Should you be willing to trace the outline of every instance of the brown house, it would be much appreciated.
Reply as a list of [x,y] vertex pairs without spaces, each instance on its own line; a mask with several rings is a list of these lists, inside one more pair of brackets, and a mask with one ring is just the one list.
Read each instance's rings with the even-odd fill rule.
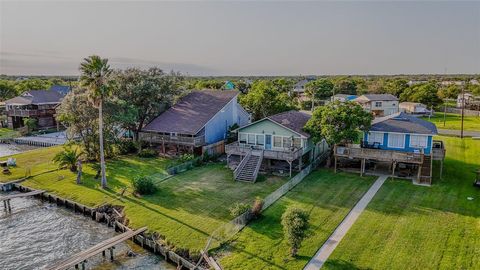
[[56,91],[40,90],[30,90],[17,97],[5,101],[5,105],[8,124],[8,127],[13,129],[23,127],[24,125],[24,118],[33,118],[37,120],[37,128],[47,128],[56,126],[55,115],[55,109],[61,102],[63,95]]

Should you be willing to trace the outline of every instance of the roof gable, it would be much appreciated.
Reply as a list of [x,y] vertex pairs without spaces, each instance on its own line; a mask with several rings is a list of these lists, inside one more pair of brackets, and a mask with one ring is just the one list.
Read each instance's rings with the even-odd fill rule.
[[376,101],[398,101],[398,98],[393,95],[389,94],[365,94],[355,99],[357,100]]
[[207,123],[211,119],[232,100],[238,95],[238,91],[195,90],[184,97],[173,106],[150,122],[150,123],[142,129],[148,131],[171,133],[177,133],[193,135],[197,134]]
[[265,121],[273,122],[274,124],[283,128],[300,136],[307,138],[311,136],[303,130],[303,128],[311,116],[305,113],[296,111],[289,111],[270,116],[245,126],[239,129],[238,131],[247,130],[253,126],[258,125]]

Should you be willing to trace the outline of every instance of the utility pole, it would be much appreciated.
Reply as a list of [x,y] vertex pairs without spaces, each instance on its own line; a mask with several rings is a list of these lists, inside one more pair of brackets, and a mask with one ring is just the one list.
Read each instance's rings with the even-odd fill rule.
[[464,136],[464,116],[465,104],[465,100],[464,85],[462,85],[462,102],[461,119],[461,134],[460,136],[462,140]]

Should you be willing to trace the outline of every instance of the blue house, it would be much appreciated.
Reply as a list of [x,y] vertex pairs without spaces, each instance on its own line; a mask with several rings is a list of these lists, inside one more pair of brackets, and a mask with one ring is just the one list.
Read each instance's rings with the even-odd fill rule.
[[364,133],[361,145],[337,145],[334,150],[335,162],[335,169],[337,170],[338,165],[348,165],[360,161],[360,174],[368,173],[381,174],[388,173],[395,177],[412,179],[414,183],[431,185],[432,175],[433,160],[437,160],[441,161],[442,168],[445,155],[445,150],[441,141],[433,140],[433,136],[437,134],[437,129],[434,124],[408,114],[402,113],[398,113],[375,119],[369,131]]
[[230,81],[226,81],[223,87],[224,90],[231,90],[235,89],[235,85],[234,83]]
[[186,152],[200,154],[213,145],[226,139],[229,128],[236,124],[240,127],[250,123],[250,115],[238,104],[237,99],[239,92],[233,91],[202,90],[189,93],[173,106],[154,119],[141,130],[140,139],[155,145],[160,145],[163,153],[169,152],[176,153]]
[[364,133],[363,139],[367,144],[379,149],[390,150],[419,153],[423,153],[429,155],[432,151],[433,136],[437,134],[437,129],[435,124],[421,119],[405,113],[398,113],[387,117],[379,118],[373,121],[370,131],[368,133]]

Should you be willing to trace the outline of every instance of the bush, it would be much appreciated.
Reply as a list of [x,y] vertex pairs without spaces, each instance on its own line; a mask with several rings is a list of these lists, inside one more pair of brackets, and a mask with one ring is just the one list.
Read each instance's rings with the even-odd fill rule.
[[252,212],[252,218],[256,219],[256,218],[260,217],[262,209],[264,203],[262,199],[258,197],[257,196],[254,202],[251,210]]
[[282,223],[285,236],[291,248],[291,255],[296,257],[297,252],[300,247],[301,243],[306,236],[306,232],[308,228],[308,219],[309,217],[307,212],[301,209],[297,208],[288,208],[282,216]]
[[179,161],[182,163],[193,160],[195,158],[193,154],[184,154],[179,157]]
[[139,152],[138,156],[140,157],[147,158],[155,157],[157,156],[157,152],[153,149],[143,149]]
[[244,213],[247,211],[249,211],[251,207],[247,204],[243,203],[234,203],[236,204],[229,208],[230,212],[230,213],[233,218],[235,218]]
[[143,195],[147,195],[155,193],[157,190],[157,188],[154,183],[153,178],[146,176],[140,176],[142,177],[137,177],[132,180],[132,184],[135,192],[140,194]]
[[138,151],[138,147],[136,143],[132,140],[128,139],[121,139],[117,145],[119,152],[119,153],[123,155],[128,154],[135,153]]

